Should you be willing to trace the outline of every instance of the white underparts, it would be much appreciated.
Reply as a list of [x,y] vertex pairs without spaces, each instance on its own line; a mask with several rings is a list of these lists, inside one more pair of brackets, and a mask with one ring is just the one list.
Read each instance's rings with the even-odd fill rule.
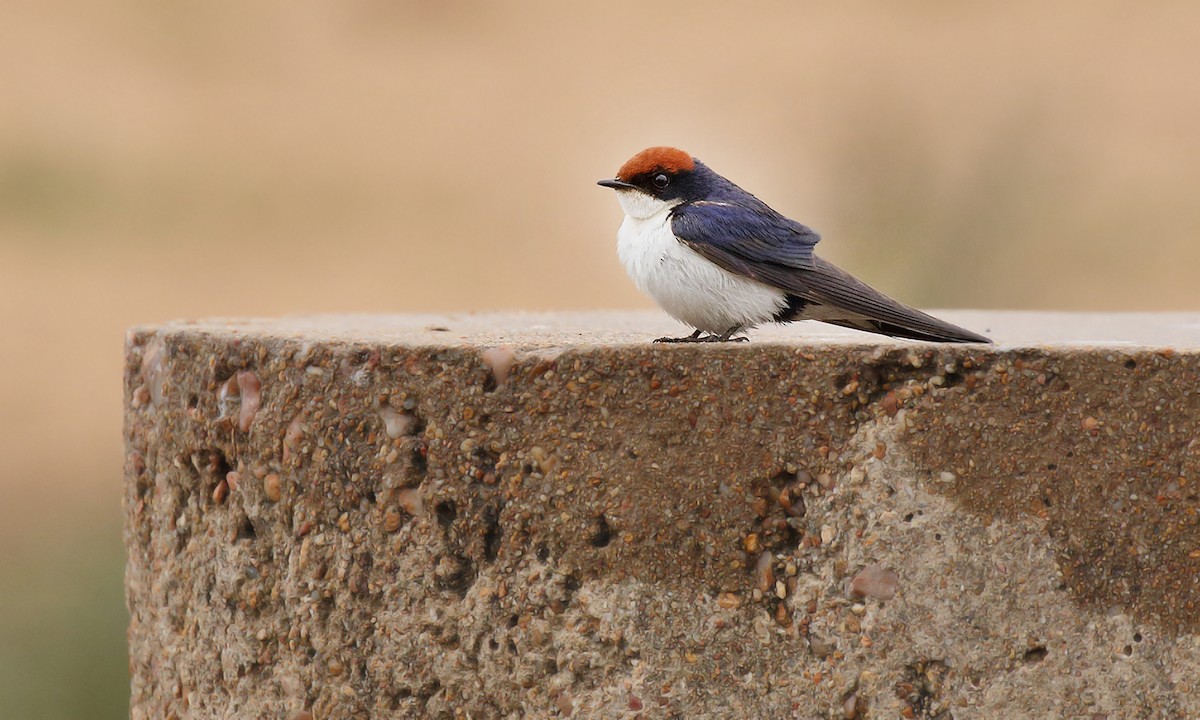
[[616,193],[626,215],[618,234],[618,254],[628,273],[639,289],[652,297],[662,309],[681,322],[707,333],[722,334],[734,328],[747,329],[771,320],[786,304],[785,294],[780,290],[730,272],[705,258],[678,240],[671,231],[670,212],[680,201],[662,201],[636,190],[620,190]]

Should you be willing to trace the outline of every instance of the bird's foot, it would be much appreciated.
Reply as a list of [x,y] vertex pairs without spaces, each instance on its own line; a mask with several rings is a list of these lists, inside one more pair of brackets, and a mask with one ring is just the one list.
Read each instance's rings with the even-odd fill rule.
[[734,337],[734,335],[743,329],[739,326],[735,326],[719,336],[715,336],[715,341],[724,342],[748,342],[749,338],[745,336]]
[[734,333],[738,332],[741,328],[733,328],[728,331],[719,335],[717,334],[710,334],[704,335],[699,329],[689,336],[677,338],[667,337],[660,337],[652,342],[659,343],[702,343],[725,342],[748,342],[749,338],[743,336],[733,337]]
[[654,340],[655,343],[682,343],[705,342],[711,341],[711,336],[701,337],[702,332],[698,329],[689,336],[679,338],[663,337]]

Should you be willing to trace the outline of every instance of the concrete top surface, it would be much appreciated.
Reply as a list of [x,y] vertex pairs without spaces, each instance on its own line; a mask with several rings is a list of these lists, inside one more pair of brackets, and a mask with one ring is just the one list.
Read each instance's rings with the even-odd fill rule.
[[[396,344],[410,346],[498,345],[529,349],[600,345],[640,345],[662,336],[682,336],[691,331],[657,311],[526,312],[374,315],[360,314],[299,316],[275,318],[236,318],[170,322],[138,330],[175,332],[195,331],[207,334],[266,338]],[[1200,312],[1146,313],[1082,313],[1015,311],[934,310],[931,314],[993,338],[997,349],[1039,347],[1132,349],[1147,348],[1200,349]],[[751,344],[912,346],[921,344],[810,321],[757,328],[749,332]]]

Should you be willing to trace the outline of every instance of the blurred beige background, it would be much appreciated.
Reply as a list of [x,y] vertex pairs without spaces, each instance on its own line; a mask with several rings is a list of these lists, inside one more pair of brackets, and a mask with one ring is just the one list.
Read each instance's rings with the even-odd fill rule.
[[0,11],[0,543],[0,717],[120,717],[126,712],[120,529],[122,341],[128,326],[184,317],[332,312],[650,307],[624,276],[613,247],[621,214],[610,192],[593,185],[647,144],[676,144],[825,236],[819,251],[884,290],[923,306],[1116,310],[1197,309],[1200,253],[1200,86],[1192,78],[1200,64],[1200,4],[1091,2],[761,4],[605,2],[189,2],[9,0]]

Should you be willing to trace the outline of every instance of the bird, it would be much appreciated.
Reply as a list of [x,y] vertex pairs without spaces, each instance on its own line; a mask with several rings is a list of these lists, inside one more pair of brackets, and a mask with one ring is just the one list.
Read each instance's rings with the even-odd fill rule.
[[928,342],[991,343],[987,337],[944,321],[892,299],[813,253],[820,236],[807,226],[786,217],[681,149],[657,145],[639,152],[622,165],[614,178],[597,181],[600,186],[614,189],[625,216],[618,232],[618,256],[636,286],[670,315],[695,330],[689,337],[660,337],[654,342],[675,343],[746,341],[744,333],[761,324],[814,320],[882,335]]

